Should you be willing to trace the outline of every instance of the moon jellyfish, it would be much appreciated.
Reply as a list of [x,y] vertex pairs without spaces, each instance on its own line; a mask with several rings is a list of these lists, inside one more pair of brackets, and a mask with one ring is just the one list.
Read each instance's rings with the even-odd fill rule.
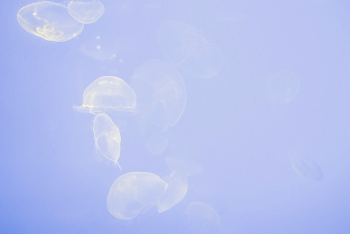
[[132,219],[138,215],[145,212],[157,204],[158,201],[165,191],[167,186],[167,184],[158,176],[152,173],[144,172],[131,172],[120,176],[115,180],[110,189],[107,199],[107,208],[110,214],[119,219],[126,220]]
[[171,64],[158,60],[152,60],[145,63],[140,67],[135,70],[131,80],[131,85],[135,90],[138,97],[137,109],[143,121],[149,122],[154,125],[162,128],[163,132],[169,127],[174,126],[180,119],[185,109],[187,97],[186,88],[181,75]]
[[305,156],[300,155],[296,150],[290,150],[289,153],[289,158],[295,173],[304,178],[315,181],[319,181],[323,180],[323,174],[321,170],[318,165],[314,161],[309,158]]
[[77,36],[83,31],[84,25],[73,18],[68,12],[66,7],[62,5],[52,2],[44,1],[30,4],[20,9],[17,15],[17,19],[20,25],[28,32],[49,41],[62,42],[67,41]]
[[175,171],[173,171],[170,176],[162,179],[167,183],[167,188],[165,192],[158,202],[157,206],[158,210],[159,213],[163,212],[169,209],[180,202],[185,196],[187,192],[188,188],[187,177],[184,175]]
[[165,157],[165,162],[167,165],[171,170],[179,172],[187,176],[189,176],[194,175],[199,173],[203,170],[203,166],[200,165],[194,162],[192,162],[181,159],[169,157]]
[[80,47],[80,52],[88,57],[99,61],[110,60],[114,59],[116,56],[120,48],[119,44],[116,40],[102,36],[96,36],[95,38],[87,41],[83,43]]
[[88,86],[85,90],[83,94],[83,102],[82,106],[74,107],[77,111],[90,113],[94,114],[100,112],[123,111],[127,111],[132,112],[135,110],[136,102],[136,95],[133,89],[124,81],[120,78],[111,76],[104,76],[97,79]]
[[187,71],[199,77],[210,77],[217,74],[223,65],[224,61],[223,55],[219,47],[203,33],[197,29],[182,22],[173,20],[169,20],[162,23],[161,27],[158,31],[158,35],[163,52],[169,61],[182,70]]
[[120,156],[120,148],[121,138],[119,130],[117,126],[113,122],[111,118],[105,113],[100,114],[96,115],[94,121],[93,130],[95,141],[95,147],[97,152],[102,155],[106,158],[114,162],[121,169],[119,163],[118,165],[118,160]]
[[299,91],[299,85],[300,87],[299,79],[296,77],[292,75],[288,74],[281,74],[271,77],[268,81],[268,94],[271,101],[277,104],[287,104],[291,102],[297,95]]
[[80,22],[84,24],[91,24],[95,22],[104,14],[104,9],[105,11],[104,5],[99,1],[93,0],[89,2],[77,1],[73,1],[73,0],[68,3],[68,4],[67,8],[70,15],[75,19]]
[[188,205],[187,210],[187,217],[191,227],[196,233],[205,234],[214,234],[221,233],[221,221],[219,216],[215,210],[208,204],[203,202],[193,202]]

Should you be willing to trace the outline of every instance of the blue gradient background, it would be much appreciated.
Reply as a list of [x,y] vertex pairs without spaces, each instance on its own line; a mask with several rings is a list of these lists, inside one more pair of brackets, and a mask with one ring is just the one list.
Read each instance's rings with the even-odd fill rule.
[[[32,1],[1,1],[0,8],[2,17],[0,44],[0,99],[1,117],[0,146],[1,152],[0,175],[0,233],[194,233],[186,218],[186,206],[193,201],[203,201],[213,206],[219,212],[224,233],[315,234],[350,233],[350,188],[349,132],[350,84],[350,50],[349,1],[312,0],[282,1],[174,0],[118,1],[104,0],[105,14],[95,24],[87,25],[78,37],[63,43],[50,42],[25,32],[17,22],[16,15],[19,9]],[[135,126],[126,120],[120,127],[122,138],[122,149],[120,161],[123,171],[105,161],[97,163],[92,130],[93,116],[73,111],[72,106],[81,104],[83,91],[93,80],[104,75],[115,75],[129,82],[133,71],[144,62],[151,59],[165,59],[157,37],[157,29],[160,23],[168,18],[185,22],[202,31],[218,44],[224,53],[225,65],[217,75],[208,79],[183,74],[188,96],[186,109],[178,124],[166,132],[170,145],[163,155],[153,156],[145,149],[144,138],[136,134]],[[174,155],[186,155],[204,166],[204,172],[188,178],[189,190],[183,201],[161,215],[154,209],[127,222],[117,220],[106,210],[106,198],[111,184],[121,174],[132,171],[150,171],[162,176],[169,173],[163,158]],[[294,100],[286,105],[278,105],[269,100],[266,86],[269,76],[277,72],[292,72],[300,79],[300,91]],[[130,49],[120,50],[115,60],[97,61],[83,55],[79,50],[82,43],[99,35],[129,42]],[[299,176],[294,172],[287,153],[293,147],[316,162],[325,176],[322,181],[313,181]]]

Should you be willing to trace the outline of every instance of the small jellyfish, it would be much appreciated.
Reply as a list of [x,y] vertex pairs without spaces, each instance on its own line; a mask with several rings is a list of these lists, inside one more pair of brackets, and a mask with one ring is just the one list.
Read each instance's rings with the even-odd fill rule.
[[321,170],[318,165],[314,161],[309,158],[305,156],[303,156],[298,152],[297,151],[293,149],[289,151],[289,158],[293,168],[296,174],[297,174],[301,177],[306,178],[310,180],[316,181],[320,181],[323,180],[323,174]]
[[166,190],[167,184],[158,176],[152,173],[146,172],[131,172],[123,175],[117,178],[112,185],[109,191],[107,199],[107,208],[110,214],[119,219],[126,220],[132,219],[138,215],[145,212],[151,208],[156,205],[161,196],[163,195]]
[[299,85],[300,87],[299,79],[295,76],[290,74],[284,73],[285,74],[281,74],[273,76],[268,80],[268,94],[271,101],[277,104],[287,104],[291,102],[297,95],[299,91]]
[[121,138],[119,130],[117,126],[113,122],[111,118],[105,113],[100,114],[96,115],[94,121],[93,130],[95,141],[95,146],[97,153],[102,155],[106,158],[114,162],[121,169],[120,164],[119,166],[118,160],[120,156],[120,148]]
[[178,171],[173,171],[170,176],[162,179],[167,183],[167,188],[165,192],[160,199],[157,204],[158,212],[161,213],[171,208],[175,205],[179,203],[185,196],[187,193],[188,188],[187,177],[181,173],[177,172]]
[[84,24],[91,24],[95,22],[104,14],[104,9],[105,11],[104,5],[99,1],[93,0],[88,2],[80,1],[75,1],[71,0],[68,4],[67,8],[70,15],[75,19],[80,22]]
[[197,174],[203,171],[203,166],[200,165],[194,162],[189,161],[182,159],[170,157],[166,157],[165,160],[165,162],[167,165],[171,170],[179,172],[187,176],[189,176]]
[[164,22],[163,22],[158,32],[160,42],[163,52],[169,61],[182,70],[186,71],[197,76],[206,78],[217,74],[224,64],[224,57],[218,45],[197,29],[182,22],[173,20],[169,20]]
[[99,36],[94,37],[96,38],[87,41],[83,43],[80,47],[80,52],[88,57],[92,58],[92,59],[100,61],[111,60],[115,58],[116,58],[117,54],[120,49],[120,45],[119,44],[116,40],[111,37]]
[[17,15],[17,19],[20,25],[28,32],[49,41],[62,42],[67,41],[77,36],[83,31],[84,25],[73,18],[68,12],[66,7],[62,5],[56,3],[45,1],[30,4],[20,9]]
[[137,98],[135,93],[133,89],[124,81],[120,78],[111,76],[104,76],[97,79],[90,84],[85,90],[83,94],[83,102],[82,106],[74,107],[77,111],[81,112],[85,112],[94,114],[100,112],[125,111],[130,112],[134,112]]
[[193,202],[188,205],[187,210],[187,217],[191,227],[196,233],[205,234],[216,234],[221,233],[221,222],[220,217],[217,213],[209,204],[202,202]]
[[161,127],[163,132],[170,127],[175,125],[178,122],[182,115],[186,106],[187,94],[185,85],[181,75],[171,64],[158,60],[152,60],[145,63],[140,67],[135,70],[131,80],[131,85],[134,89],[138,97],[137,109],[143,121],[148,122],[156,126]]

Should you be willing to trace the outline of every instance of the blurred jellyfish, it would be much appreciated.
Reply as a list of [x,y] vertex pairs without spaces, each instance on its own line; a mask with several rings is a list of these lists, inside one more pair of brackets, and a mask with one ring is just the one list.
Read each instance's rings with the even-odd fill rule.
[[138,97],[137,110],[139,113],[142,121],[149,122],[157,126],[161,127],[163,131],[177,123],[183,114],[186,104],[187,97],[186,88],[181,75],[171,64],[158,60],[152,60],[143,64],[142,66],[135,70],[131,80],[131,85],[134,89]]
[[111,118],[105,113],[100,114],[96,115],[94,121],[93,130],[95,141],[95,147],[98,154],[101,154],[106,158],[114,162],[121,169],[120,164],[119,166],[118,160],[120,156],[120,148],[121,138],[119,130],[117,126],[113,122]]
[[286,74],[282,74],[276,75],[272,77],[268,80],[268,94],[271,101],[278,104],[287,104],[291,102],[297,95],[299,91],[299,87],[300,85],[299,80],[297,77],[290,74],[284,73]]
[[159,155],[161,154],[167,149],[168,145],[168,139],[164,134],[164,133],[157,131],[151,131],[153,132],[149,133],[146,135],[145,146],[148,152],[152,154],[153,155]]
[[85,112],[94,114],[100,112],[125,111],[132,112],[135,110],[136,102],[136,95],[133,89],[124,81],[120,78],[111,76],[104,76],[97,79],[88,86],[85,90],[83,94],[83,102],[82,106],[74,107],[77,111],[81,112]]
[[80,47],[80,52],[90,58],[101,61],[107,60],[111,60],[115,58],[117,54],[120,49],[120,45],[119,44],[115,39],[102,36],[96,36],[95,38],[87,41],[83,43]]
[[321,170],[318,165],[314,161],[309,158],[305,156],[303,156],[298,152],[297,151],[293,149],[289,151],[289,158],[293,168],[296,174],[297,174],[301,177],[306,178],[310,180],[316,181],[320,181],[323,180],[323,174]]
[[77,36],[83,31],[84,25],[73,18],[68,12],[66,7],[57,3],[45,1],[30,4],[20,9],[17,15],[17,19],[20,25],[28,32],[49,41],[62,42],[67,41]]
[[117,178],[112,185],[109,191],[107,199],[107,208],[110,214],[119,219],[126,220],[132,219],[138,215],[145,212],[157,204],[158,201],[165,191],[167,186],[165,182],[158,176],[152,173],[144,172],[131,172],[123,175]]
[[186,71],[200,77],[210,77],[217,74],[222,67],[224,63],[223,55],[219,47],[210,39],[199,30],[182,22],[173,20],[169,20],[162,23],[161,27],[158,31],[158,35],[163,52],[169,61],[182,70]]
[[84,24],[90,24],[96,22],[104,13],[104,9],[105,11],[104,5],[99,1],[93,0],[89,2],[79,1],[75,1],[71,0],[68,4],[67,8],[70,15],[78,21]]
[[187,210],[187,217],[191,227],[196,233],[207,234],[216,234],[221,233],[221,221],[219,216],[215,210],[208,204],[203,202],[193,202],[188,205]]
[[170,176],[163,178],[163,179],[167,184],[167,188],[165,192],[160,199],[157,204],[158,212],[161,213],[171,208],[175,205],[179,203],[185,196],[187,192],[188,188],[187,177],[181,173],[177,172],[178,171],[173,171]]
[[185,176],[189,176],[197,174],[203,171],[203,166],[200,165],[194,162],[189,161],[182,159],[170,157],[166,157],[165,160],[166,165],[172,170],[185,175]]

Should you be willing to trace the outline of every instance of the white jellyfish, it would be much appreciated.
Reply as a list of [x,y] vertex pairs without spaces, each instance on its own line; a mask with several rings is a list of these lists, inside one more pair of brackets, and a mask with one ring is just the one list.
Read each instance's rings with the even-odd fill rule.
[[95,146],[97,153],[102,155],[109,160],[113,161],[121,170],[120,164],[119,166],[118,160],[120,156],[120,148],[121,138],[119,130],[117,126],[113,122],[111,118],[105,113],[100,114],[96,115],[94,121],[93,130],[95,141]]
[[323,180],[323,174],[321,170],[318,165],[314,161],[307,157],[302,155],[297,151],[293,149],[291,149],[288,154],[290,161],[295,172],[295,173],[301,177],[311,180],[315,181],[319,181]]
[[28,32],[49,41],[62,42],[67,41],[77,36],[83,31],[84,25],[73,18],[68,12],[66,7],[60,4],[46,1],[43,1],[30,4],[20,9],[17,15],[17,19],[20,25]]
[[84,24],[91,24],[97,21],[104,13],[105,9],[103,4],[99,1],[94,0],[90,1],[73,1],[73,0],[69,2],[67,7],[68,9],[69,14],[78,21]]
[[181,75],[171,64],[158,60],[152,60],[145,63],[140,67],[135,70],[131,80],[131,85],[134,89],[138,97],[137,109],[143,121],[148,122],[154,125],[161,127],[162,131],[164,131],[168,128],[175,125],[178,122],[182,115],[186,106],[187,94],[185,85]]
[[204,33],[197,29],[180,21],[172,20],[163,22],[158,32],[160,42],[163,52],[169,61],[182,70],[186,71],[200,77],[210,77],[217,74],[224,64],[224,58],[219,46],[210,39]]
[[137,98],[135,93],[133,89],[124,81],[120,78],[111,76],[104,76],[97,79],[88,86],[85,90],[83,94],[83,102],[82,106],[74,107],[77,111],[82,112],[92,113],[93,114],[101,112],[108,112],[119,111],[134,112]]
[[160,177],[152,173],[146,172],[131,172],[123,175],[117,178],[112,185],[109,191],[107,199],[107,208],[110,214],[119,219],[125,220],[134,219],[137,215],[145,212],[157,204],[157,203],[160,198],[164,193],[166,189],[167,185]]

